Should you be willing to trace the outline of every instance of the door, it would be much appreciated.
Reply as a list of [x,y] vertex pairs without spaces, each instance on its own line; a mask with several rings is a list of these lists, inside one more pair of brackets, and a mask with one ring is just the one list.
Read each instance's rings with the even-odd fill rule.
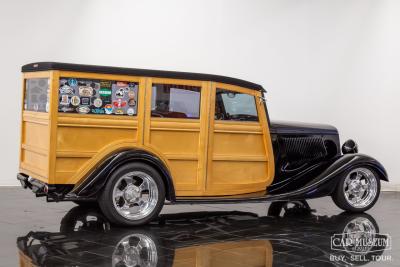
[[144,145],[164,158],[167,164],[172,176],[176,193],[176,196],[198,196],[203,194],[205,189],[206,165],[206,150],[208,126],[207,119],[207,102],[209,101],[207,96],[209,83],[200,81],[153,78],[147,80],[146,97],[146,102],[145,135]]
[[264,105],[260,100],[261,92],[240,87],[217,83],[213,83],[211,92],[210,107],[211,111],[210,120],[207,175],[206,194],[215,196],[222,195],[230,195],[243,194],[264,191],[272,181],[274,173],[272,147]]

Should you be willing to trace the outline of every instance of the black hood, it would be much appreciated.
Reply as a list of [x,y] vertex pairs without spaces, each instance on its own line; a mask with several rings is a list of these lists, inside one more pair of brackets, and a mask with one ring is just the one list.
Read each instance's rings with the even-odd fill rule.
[[297,122],[272,121],[270,123],[270,130],[271,134],[311,134],[334,135],[338,135],[338,132],[336,128],[330,125],[322,124],[305,123]]

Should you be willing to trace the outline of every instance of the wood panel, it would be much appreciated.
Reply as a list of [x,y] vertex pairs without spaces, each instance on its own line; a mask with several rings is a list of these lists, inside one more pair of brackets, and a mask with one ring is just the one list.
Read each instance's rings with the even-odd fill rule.
[[259,117],[259,122],[245,121],[226,121],[214,119],[215,109],[215,100],[216,88],[220,88],[237,92],[249,94],[256,98],[260,97],[258,92],[244,88],[224,84],[212,83],[210,102],[210,122],[208,153],[207,180],[206,194],[210,196],[219,196],[226,195],[245,194],[262,191],[272,182],[274,169],[273,164],[272,144],[271,143],[266,119],[261,117],[266,115],[261,102],[256,101],[257,110]]
[[[147,81],[145,118],[145,140],[144,145],[153,149],[166,158],[168,166],[172,175],[177,196],[184,195],[196,196],[197,195],[203,195],[205,190],[206,166],[206,152],[208,124],[208,117],[207,113],[209,86],[208,82],[181,80],[171,79],[149,78]],[[151,97],[152,83],[171,84],[197,86],[201,88],[200,97],[200,119],[159,118],[151,117]]]
[[36,178],[44,182],[49,182],[49,170],[50,172],[49,164],[50,154],[49,150],[50,144],[49,140],[50,134],[50,113],[42,112],[24,111],[25,85],[26,87],[25,80],[31,78],[50,78],[50,72],[46,72],[26,73],[22,75],[22,91],[21,114],[20,158],[19,171],[28,175]]
[[[106,158],[109,154],[119,150],[136,148],[141,146],[143,139],[139,124],[143,124],[143,116],[139,114],[140,110],[143,110],[144,90],[145,80],[139,77],[128,76],[124,75],[116,75],[89,73],[71,72],[63,71],[59,73],[59,77],[68,77],[89,79],[134,82],[139,82],[138,99],[138,116],[126,116],[91,114],[57,113],[56,148],[54,156],[56,163],[54,176],[57,184],[75,184],[84,179],[88,173],[92,170]],[[58,91],[58,83],[53,85],[53,90]],[[58,100],[55,100],[55,106],[58,106]]]
[[80,176],[81,169],[90,162],[93,157],[106,148],[109,144],[114,143],[119,140],[128,140],[133,143],[137,143],[138,129],[138,122],[136,117],[120,116],[115,116],[89,115],[83,116],[79,114],[59,114],[57,136],[56,167],[56,176],[57,183],[70,183],[75,184],[82,178],[83,172]]

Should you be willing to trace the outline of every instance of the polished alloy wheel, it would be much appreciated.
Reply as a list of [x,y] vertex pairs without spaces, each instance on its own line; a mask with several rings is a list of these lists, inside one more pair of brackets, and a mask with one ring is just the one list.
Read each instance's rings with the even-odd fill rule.
[[156,266],[158,261],[157,248],[153,240],[149,237],[145,235],[141,234],[134,234],[128,236],[124,238],[118,243],[112,256],[112,266],[121,266],[134,267],[138,266],[143,267],[149,267]]
[[158,190],[157,185],[153,178],[145,172],[139,171],[132,171],[119,178],[114,187],[113,192],[113,204],[118,213],[125,218],[131,220],[139,220],[148,216],[153,211],[157,204],[158,198]]
[[378,189],[377,178],[372,171],[366,168],[356,168],[347,175],[345,179],[343,188],[344,194],[346,200],[352,207],[357,208],[363,208],[369,205],[374,201],[377,194]]

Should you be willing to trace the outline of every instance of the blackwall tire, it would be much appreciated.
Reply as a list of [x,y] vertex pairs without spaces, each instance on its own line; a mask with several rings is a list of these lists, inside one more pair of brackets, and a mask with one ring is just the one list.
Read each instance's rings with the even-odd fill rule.
[[[348,171],[343,175],[338,183],[334,192],[332,195],[333,200],[336,205],[343,210],[351,212],[363,212],[369,209],[374,206],[379,197],[380,193],[380,179],[376,171],[368,167],[355,167]],[[359,177],[360,174],[362,176],[361,181],[369,180],[367,181],[370,183],[369,187],[359,183],[356,181],[356,177]],[[352,193],[353,194],[358,197],[352,197]],[[357,201],[359,196],[361,200]],[[361,191],[364,190],[364,193]]]
[[127,163],[114,171],[104,188],[99,200],[99,205],[103,213],[112,223],[125,226],[134,226],[146,224],[158,216],[164,204],[165,198],[165,187],[162,179],[160,175],[155,169],[148,165],[141,163]]

